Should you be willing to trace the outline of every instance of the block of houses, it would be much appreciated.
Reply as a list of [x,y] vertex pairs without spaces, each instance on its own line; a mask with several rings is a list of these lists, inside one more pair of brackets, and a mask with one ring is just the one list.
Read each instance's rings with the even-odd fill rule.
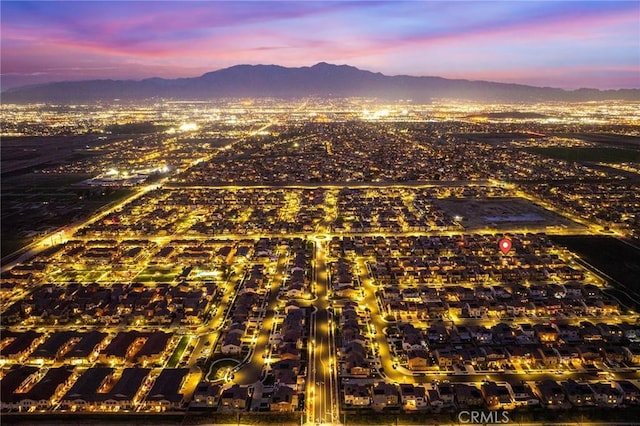
[[107,408],[109,410],[130,410],[135,408],[138,402],[138,393],[152,369],[144,368],[125,368],[118,380],[111,388],[108,392],[97,394],[96,403]]
[[103,385],[112,376],[114,369],[106,367],[95,367],[87,370],[78,378],[72,386],[60,400],[61,407],[64,409],[69,409],[73,411],[81,411],[90,409],[98,400],[97,394]]
[[20,394],[19,403],[22,410],[26,411],[33,408],[40,410],[51,408],[54,396],[59,392],[70,385],[72,380],[72,370],[66,367],[50,368],[31,388],[28,392]]
[[21,386],[27,380],[38,371],[38,367],[20,366],[18,367],[14,367],[5,372],[0,382],[0,407],[3,410],[14,410],[19,408],[22,395],[16,392]]

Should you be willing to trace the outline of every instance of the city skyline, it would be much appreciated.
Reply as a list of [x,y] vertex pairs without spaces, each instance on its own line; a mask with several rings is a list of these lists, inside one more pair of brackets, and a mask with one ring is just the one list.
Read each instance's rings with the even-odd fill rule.
[[129,79],[191,77],[237,64],[275,64],[287,66],[308,66],[321,61],[350,65],[388,75],[436,76],[576,89],[582,87],[609,89],[640,87],[640,34],[638,30],[640,7],[637,2],[329,2],[188,2],[20,2],[4,1],[2,18],[2,88],[56,81],[110,78]]

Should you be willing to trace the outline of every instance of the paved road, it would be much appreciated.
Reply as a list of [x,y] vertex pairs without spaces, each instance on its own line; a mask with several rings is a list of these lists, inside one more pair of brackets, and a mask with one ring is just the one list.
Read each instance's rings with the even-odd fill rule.
[[248,362],[241,367],[235,374],[234,382],[243,385],[253,384],[261,379],[262,371],[265,362],[270,356],[270,350],[269,339],[273,330],[276,309],[279,303],[278,296],[288,260],[286,255],[280,253],[275,273],[271,281],[271,289],[266,304],[265,314],[254,346]]
[[[3,272],[10,269],[16,265],[29,259],[55,244],[62,244],[66,242],[80,229],[90,224],[103,218],[150,191],[162,186],[167,178],[153,184],[138,187],[136,191],[124,199],[104,207],[99,211],[87,218],[71,224],[63,228],[60,228],[47,234],[41,238],[33,242],[19,251],[21,254],[11,261],[3,265],[0,270]],[[10,255],[15,257],[15,253]]]
[[310,363],[309,361],[307,399],[308,415],[307,419],[308,423],[336,423],[339,419],[339,410],[338,387],[336,369],[335,348],[332,313],[328,310],[330,306],[327,293],[329,283],[328,278],[324,243],[318,240],[315,245],[314,258],[315,264],[313,282],[317,299],[314,304],[315,311],[311,315]]

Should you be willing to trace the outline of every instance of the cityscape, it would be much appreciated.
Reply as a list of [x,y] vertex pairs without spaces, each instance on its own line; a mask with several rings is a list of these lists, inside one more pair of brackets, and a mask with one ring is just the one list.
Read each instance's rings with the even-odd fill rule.
[[2,0],[0,70],[0,423],[14,425],[283,425],[287,426],[414,425],[622,426],[639,424],[640,405],[640,3],[631,1],[291,1],[87,1]]
[[[4,416],[86,415],[98,412],[114,416],[164,414],[191,420],[346,424],[378,418],[411,423],[459,421],[479,412],[487,422],[584,419],[624,418],[640,399],[640,341],[638,265],[640,194],[637,102],[524,105],[463,103],[446,100],[425,105],[381,103],[371,99],[307,99],[290,101],[268,99],[99,105],[3,105],[3,254],[2,280],[1,401]],[[30,148],[42,138],[47,138],[47,148]],[[602,257],[601,250],[611,250],[615,260]],[[498,246],[503,238],[511,242],[507,251]]]

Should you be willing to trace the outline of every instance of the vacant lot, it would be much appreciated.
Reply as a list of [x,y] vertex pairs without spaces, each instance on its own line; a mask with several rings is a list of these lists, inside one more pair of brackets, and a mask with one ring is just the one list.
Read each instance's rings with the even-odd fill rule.
[[483,199],[465,198],[435,199],[434,204],[452,216],[460,216],[462,225],[468,230],[482,230],[487,228],[493,230],[509,230],[516,229],[543,230],[547,227],[557,227],[577,229],[582,226],[528,201],[522,198],[489,198]]
[[611,163],[634,162],[640,162],[640,151],[626,149],[608,148],[604,147],[600,148],[572,147],[551,147],[547,148],[534,147],[525,149],[531,153],[568,161],[577,162],[604,162]]
[[640,251],[629,245],[612,237],[604,236],[551,236],[553,241],[567,247],[570,250],[578,254],[590,264],[619,282],[633,293],[640,294]]

